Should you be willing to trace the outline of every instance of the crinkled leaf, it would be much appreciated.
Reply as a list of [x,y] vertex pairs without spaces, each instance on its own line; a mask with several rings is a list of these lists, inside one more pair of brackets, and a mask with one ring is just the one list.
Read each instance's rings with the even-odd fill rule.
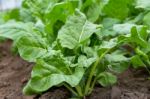
[[24,35],[32,33],[33,29],[33,23],[28,23],[14,22],[8,22],[8,23],[1,25],[0,26],[0,37],[3,37],[8,38],[14,40],[15,40]]
[[59,31],[58,35],[58,39],[59,39],[62,46],[70,49],[74,49],[75,47],[79,47],[83,42],[90,38],[90,37],[93,33],[97,31],[97,25],[94,24],[86,20],[86,16],[82,13],[79,11],[77,9],[75,15],[71,16],[67,19],[66,23]]
[[25,8],[26,8],[31,12],[33,16],[37,18],[37,17],[43,20],[44,20],[43,17],[48,9],[53,5],[59,1],[60,0],[50,0],[52,1],[46,0],[23,0],[22,6]]
[[52,87],[55,86],[56,86],[62,83],[66,83],[73,87],[77,86],[82,78],[84,73],[84,69],[80,67],[76,67],[73,73],[71,73],[68,69],[67,65],[61,57],[57,56],[52,56],[48,58],[45,59],[47,60],[38,60],[36,66],[33,68],[32,75],[31,79],[25,87],[23,91],[24,93],[29,95],[32,94],[36,93],[40,93],[47,90]]
[[19,53],[22,58],[31,62],[35,62],[37,58],[39,58],[45,55],[48,51],[47,47],[48,48],[47,44],[48,45],[44,38],[41,37],[41,36],[33,34],[29,34],[31,35],[28,35],[20,37],[20,39],[15,42],[17,46]]

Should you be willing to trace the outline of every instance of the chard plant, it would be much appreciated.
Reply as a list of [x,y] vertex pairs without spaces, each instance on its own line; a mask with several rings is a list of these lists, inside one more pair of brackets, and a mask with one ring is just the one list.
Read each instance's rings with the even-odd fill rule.
[[[27,95],[40,94],[55,86],[57,87],[62,86],[66,87],[72,94],[72,97],[78,98],[82,98],[91,94],[93,89],[96,84],[100,84],[101,86],[106,87],[110,86],[116,83],[117,81],[116,73],[121,73],[127,69],[130,65],[135,68],[144,67],[149,73],[149,64],[150,66],[149,55],[150,50],[149,41],[149,27],[148,22],[149,10],[150,6],[144,2],[150,3],[146,0],[136,0],[138,1],[130,0],[77,0],[23,0],[22,6],[20,9],[20,13],[25,20],[19,21],[11,21],[4,24],[0,25],[0,37],[7,38],[13,40],[13,45],[16,47],[19,54],[23,59],[29,62],[34,62],[35,64],[32,70],[30,79],[24,88],[23,93]],[[24,18],[28,16],[30,18]]]

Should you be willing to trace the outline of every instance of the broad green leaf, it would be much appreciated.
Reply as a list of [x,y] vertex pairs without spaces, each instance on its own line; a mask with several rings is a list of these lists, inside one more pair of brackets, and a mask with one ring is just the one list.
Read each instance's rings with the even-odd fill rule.
[[131,28],[134,26],[137,26],[135,24],[129,23],[126,23],[122,24],[117,24],[113,25],[113,30],[119,34],[129,34],[131,32]]
[[78,10],[77,9],[75,15],[71,16],[67,19],[66,24],[62,27],[58,33],[58,39],[59,39],[62,46],[70,49],[73,49],[82,45],[82,43],[86,41],[88,39],[89,39],[92,34],[97,31],[97,25],[92,23],[88,21],[87,20],[85,15]]
[[32,14],[35,17],[41,20],[42,20],[42,21],[45,25],[45,29],[48,34],[49,32],[49,37],[52,37],[55,41],[56,34],[58,34],[53,32],[55,32],[54,27],[54,26],[57,21],[64,22],[66,21],[66,19],[68,16],[73,14],[75,10],[75,9],[78,5],[79,0],[64,0],[60,2],[60,0],[43,0],[45,1],[41,0],[25,0],[24,5],[26,5],[28,9]]
[[[92,4],[89,8],[87,12],[87,17],[89,21],[94,22],[99,18],[101,12],[100,8],[101,10],[100,2],[95,2],[97,3]],[[92,13],[92,14],[91,15],[91,13]]]
[[45,38],[41,36],[45,36],[39,31],[37,31],[36,27],[33,26],[33,23],[23,23],[19,22],[15,23],[16,22],[11,22],[0,26],[0,32],[1,30],[0,37],[3,37],[8,38],[14,40],[14,44],[17,46],[19,53],[22,58],[31,62],[33,62],[38,58],[42,56],[47,52],[48,44],[46,38]]
[[34,17],[39,18],[42,20],[44,20],[43,17],[44,16],[46,11],[53,5],[59,1],[60,0],[50,0],[52,1],[46,0],[23,0],[23,4],[22,5],[23,7],[28,9],[32,14]]
[[24,35],[32,33],[33,29],[33,23],[29,23],[15,22],[8,22],[8,23],[1,25],[0,26],[0,37],[8,38],[14,40],[18,39],[19,38]]
[[[113,25],[113,31],[117,32],[119,34],[130,34],[131,32],[131,30],[134,26],[136,28],[139,33],[142,29],[144,31],[145,30],[146,32],[146,27],[142,25],[138,25],[131,23],[125,23],[123,24],[117,24]],[[142,34],[143,34],[143,33],[142,32]]]
[[136,0],[136,6],[134,7],[138,8],[142,8],[146,10],[150,10],[150,1],[148,0]]
[[76,67],[72,74],[70,71],[71,70],[68,70],[69,67],[65,64],[63,59],[61,57],[57,56],[52,56],[44,60],[38,60],[36,65],[33,69],[31,77],[31,79],[25,87],[23,91],[24,93],[28,95],[36,93],[40,93],[47,90],[52,87],[63,83],[67,83],[68,84],[72,87],[74,87],[78,85],[82,78],[84,73],[84,69],[80,67]]
[[128,5],[132,3],[133,2],[129,2],[132,0],[109,0],[109,2],[104,6],[103,11],[105,14],[111,17],[116,18],[123,20],[124,19],[128,16],[129,10]]
[[45,55],[48,51],[48,46],[47,46],[48,44],[45,40],[45,39],[38,35],[34,34],[29,34],[31,35],[28,35],[20,37],[20,39],[15,42],[17,46],[19,53],[22,58],[31,62],[35,62],[37,58],[39,58]]
[[101,85],[105,87],[110,86],[116,83],[117,81],[116,75],[115,77],[113,74],[112,74],[108,72],[104,72],[100,73],[98,77],[99,77],[98,80],[98,81]]

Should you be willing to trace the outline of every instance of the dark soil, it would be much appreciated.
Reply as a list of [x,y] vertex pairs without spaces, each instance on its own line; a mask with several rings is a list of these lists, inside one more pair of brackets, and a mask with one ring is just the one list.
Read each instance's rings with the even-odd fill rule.
[[[53,88],[47,92],[37,96],[26,96],[22,94],[22,89],[25,84],[30,76],[30,74],[33,64],[27,62],[23,60],[18,56],[12,55],[10,50],[11,48],[11,41],[7,41],[1,44],[0,45],[0,99],[68,99],[71,95],[66,89],[62,87],[60,88]],[[86,99],[150,99],[150,80],[147,79],[148,75],[146,71],[141,69],[139,70],[134,70],[130,69],[118,76],[118,82],[115,86],[108,88],[103,88],[100,86],[96,86],[91,95],[85,98]]]

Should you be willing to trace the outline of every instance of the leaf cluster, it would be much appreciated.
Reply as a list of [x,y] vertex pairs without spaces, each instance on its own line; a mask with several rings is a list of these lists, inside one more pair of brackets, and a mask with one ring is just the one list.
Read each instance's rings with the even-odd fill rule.
[[0,37],[8,38],[13,40],[14,45],[17,49],[20,56],[25,60],[30,62],[34,62],[35,64],[31,73],[31,77],[26,86],[24,87],[23,92],[28,95],[35,94],[39,94],[55,86],[64,86],[73,93],[73,96],[78,97],[83,97],[90,94],[97,83],[105,87],[110,86],[116,83],[117,81],[116,73],[121,73],[126,70],[131,66],[134,68],[145,68],[149,73],[150,61],[149,55],[150,53],[150,42],[149,37],[150,19],[149,21],[150,13],[150,4],[149,0],[82,0],[23,0],[22,6],[19,10],[20,15],[22,15],[18,21],[10,21],[4,24],[0,25]]

